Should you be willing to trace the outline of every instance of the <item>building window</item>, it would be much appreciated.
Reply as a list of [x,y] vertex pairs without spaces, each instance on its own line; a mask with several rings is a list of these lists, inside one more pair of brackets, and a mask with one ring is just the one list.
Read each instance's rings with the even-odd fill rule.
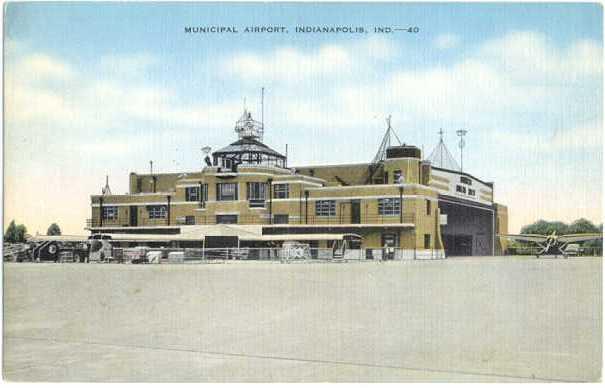
[[185,191],[185,197],[186,201],[191,202],[196,202],[200,201],[200,192],[199,187],[186,187]]
[[273,219],[273,223],[276,224],[288,224],[289,222],[289,215],[287,214],[275,214]]
[[[206,202],[208,198],[207,199],[208,189],[207,184],[203,184],[193,187],[185,187],[185,200],[189,202],[198,202],[202,203]],[[200,193],[200,187],[201,189],[201,196]]]
[[404,178],[402,174],[401,170],[395,170],[393,173],[393,183],[395,184],[399,184],[404,182]]
[[426,201],[425,199],[426,203],[426,213],[427,215],[431,215],[431,201],[427,199]]
[[334,200],[321,200],[315,202],[316,212],[316,216],[335,216],[336,214],[336,201]]
[[471,185],[472,185],[472,181],[471,179],[467,177],[461,176],[460,178],[460,182],[464,184]]
[[247,197],[249,202],[249,206],[257,208],[260,207],[262,208],[265,207],[266,191],[266,187],[267,187],[266,183],[262,182],[248,182],[247,185]]
[[238,216],[236,215],[216,215],[216,223],[219,224],[237,224],[238,222]]
[[381,246],[384,247],[395,247],[395,248],[399,247],[399,234],[393,233],[383,233],[381,236]]
[[387,216],[396,215],[400,215],[400,202],[399,198],[384,198],[378,200],[378,211],[379,215]]
[[155,205],[153,206],[147,206],[148,215],[150,219],[159,219],[166,218],[167,216],[167,206],[165,205]]
[[461,193],[467,194],[466,193],[466,187],[459,185],[457,185],[456,188],[456,192]]
[[218,183],[217,186],[217,201],[234,201],[238,199],[238,192],[236,183]]
[[469,187],[468,191],[468,195],[473,196],[475,196],[475,191],[474,189],[470,189]]
[[289,185],[287,184],[275,184],[273,187],[274,193],[273,197],[277,199],[285,199],[289,198]]
[[185,216],[185,224],[188,225],[195,225],[195,216]]
[[222,164],[222,168],[223,166],[226,170],[227,169],[231,170],[233,165],[232,166],[232,161],[233,160],[224,158],[221,160]]
[[103,207],[103,211],[102,218],[105,220],[116,220],[118,217],[118,207],[116,206],[109,206],[107,207]]
[[426,249],[430,249],[431,247],[431,235],[429,234],[424,234],[424,248]]

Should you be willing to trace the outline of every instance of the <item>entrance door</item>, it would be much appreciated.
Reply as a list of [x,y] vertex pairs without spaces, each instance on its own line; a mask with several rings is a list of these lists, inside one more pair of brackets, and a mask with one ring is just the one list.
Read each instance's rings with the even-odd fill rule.
[[395,249],[399,247],[399,233],[383,233],[381,237],[382,255],[383,260],[394,260],[395,256]]
[[130,206],[130,226],[137,226],[138,224],[138,207],[136,206]]
[[360,200],[351,200],[351,223],[354,224],[359,224],[360,222]]

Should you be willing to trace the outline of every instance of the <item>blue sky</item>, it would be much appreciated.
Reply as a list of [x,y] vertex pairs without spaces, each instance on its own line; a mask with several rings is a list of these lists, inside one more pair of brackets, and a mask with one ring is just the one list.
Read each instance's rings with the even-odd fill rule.
[[[495,181],[496,200],[509,206],[511,232],[538,218],[571,221],[582,216],[600,223],[602,182],[602,13],[600,4],[424,4],[196,3],[9,3],[5,9],[5,224],[13,218],[28,225],[31,232],[45,232],[48,223],[57,221],[69,233],[80,233],[89,213],[89,194],[98,193],[107,173],[114,193],[126,193],[129,171],[146,172],[150,158],[161,172],[200,169],[202,146],[220,147],[234,140],[233,124],[241,112],[244,97],[253,114],[258,113],[260,88],[265,86],[266,143],[282,152],[289,143],[290,165],[371,161],[384,131],[384,118],[391,113],[394,127],[402,141],[418,145],[428,154],[438,139],[437,130],[444,128],[446,143],[456,157],[455,129],[469,129],[464,168],[482,179]],[[367,34],[296,34],[293,27],[299,25],[420,27],[419,33]],[[184,26],[238,26],[280,25],[288,27],[289,34],[184,34]]]

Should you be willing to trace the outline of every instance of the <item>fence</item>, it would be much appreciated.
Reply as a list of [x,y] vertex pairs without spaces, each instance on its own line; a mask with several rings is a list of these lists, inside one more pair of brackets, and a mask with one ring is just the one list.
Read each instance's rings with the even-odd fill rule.
[[123,262],[180,263],[201,263],[239,261],[264,261],[287,262],[347,262],[378,261],[395,260],[393,261],[445,259],[444,250],[412,250],[395,248],[377,249],[353,249],[313,248],[303,245],[297,246],[287,246],[280,248],[212,248],[208,249],[198,248],[151,248],[147,247],[127,248],[113,248],[111,257],[106,261]]
[[[563,253],[556,249],[548,253],[542,253],[543,249],[544,248],[532,246],[521,246],[517,247],[510,247],[505,251],[505,255],[520,256],[536,256],[540,254],[547,256],[556,255],[561,256],[565,255]],[[602,251],[602,247],[595,247],[588,246],[584,247],[580,247],[577,251],[565,251],[565,254],[570,256],[589,257],[598,257],[603,255]]]
[[3,250],[3,257],[4,261],[26,261],[31,260],[31,250],[29,244],[19,243],[12,244],[10,243],[4,243]]

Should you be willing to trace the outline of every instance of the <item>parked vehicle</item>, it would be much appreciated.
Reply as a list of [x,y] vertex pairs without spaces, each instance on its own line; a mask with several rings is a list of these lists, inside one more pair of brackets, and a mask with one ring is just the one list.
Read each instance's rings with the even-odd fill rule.
[[124,262],[134,264],[140,264],[147,263],[147,259],[146,254],[150,248],[145,246],[137,246],[139,247],[125,248],[123,249],[122,254]]
[[579,245],[581,244],[568,244],[564,250],[563,253],[565,257],[572,256],[578,256],[582,254],[583,252],[583,248]]
[[73,241],[51,240],[45,240],[33,243],[33,247],[31,250],[31,255],[35,261],[71,262],[80,263],[88,261],[90,250],[90,244],[85,241]]

